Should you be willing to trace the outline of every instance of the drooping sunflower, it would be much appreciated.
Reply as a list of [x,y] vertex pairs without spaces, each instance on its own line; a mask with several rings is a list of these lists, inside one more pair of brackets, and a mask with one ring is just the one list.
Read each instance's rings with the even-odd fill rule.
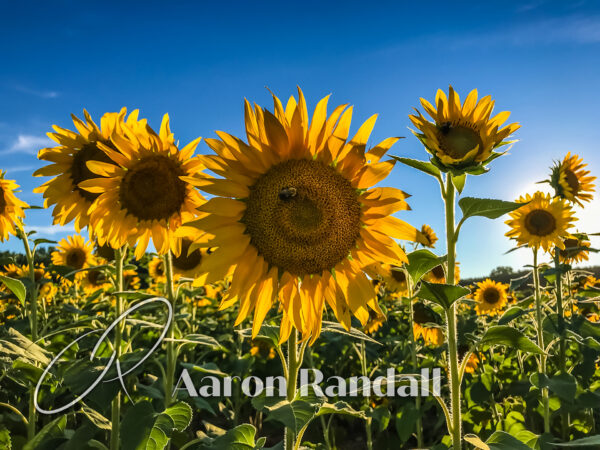
[[493,151],[501,145],[509,143],[504,141],[521,126],[517,122],[500,128],[508,118],[510,113],[505,111],[491,117],[495,102],[488,95],[478,101],[478,93],[476,89],[471,91],[462,105],[458,94],[450,85],[448,98],[442,90],[437,91],[435,106],[421,97],[421,105],[434,121],[432,123],[417,110],[417,115],[409,115],[410,119],[420,132],[413,132],[432,156],[432,162],[442,168],[446,167],[458,169],[487,163],[497,155]]
[[23,272],[21,268],[12,263],[5,265],[2,270],[2,274],[7,277],[16,279],[24,277],[23,276]]
[[103,143],[97,144],[110,161],[91,161],[86,164],[91,172],[102,178],[90,178],[78,184],[80,188],[98,196],[90,208],[90,226],[102,246],[107,244],[113,248],[121,248],[127,243],[132,247],[137,243],[135,254],[136,259],[141,259],[151,238],[158,253],[165,254],[171,248],[175,255],[180,255],[180,240],[174,239],[174,231],[184,222],[193,219],[197,214],[196,210],[204,201],[201,195],[185,179],[202,169],[202,163],[192,156],[201,138],[193,141],[181,149],[176,146],[169,125],[169,116],[165,114],[158,134],[147,125],[143,127],[126,123],[121,124],[123,135],[113,133],[112,139],[115,149]]
[[104,290],[110,286],[110,282],[103,270],[93,269],[84,272],[84,277],[82,277],[81,283],[85,293],[88,294],[92,294],[100,289]]
[[[121,124],[125,119],[126,109],[124,108],[118,113],[114,112],[106,113],[101,117],[100,127],[94,122],[88,112],[84,110],[85,122],[73,115],[72,116],[77,132],[53,125],[54,132],[47,135],[59,145],[38,151],[38,159],[52,163],[34,172],[34,176],[50,176],[54,177],[33,191],[37,193],[42,193],[45,199],[45,208],[55,204],[52,212],[54,224],[64,225],[74,220],[75,229],[79,232],[89,223],[88,209],[98,195],[80,188],[79,183],[88,179],[98,177],[87,168],[87,162],[94,161],[110,162],[109,158],[100,148],[100,144],[116,149],[113,142],[114,137],[123,135]],[[132,126],[140,126],[146,122],[137,120],[138,111],[133,111],[126,121]]]
[[444,341],[444,335],[442,329],[433,325],[440,324],[441,318],[429,307],[422,302],[418,301],[413,304],[413,333],[415,341],[422,337],[426,345],[440,346]]
[[207,168],[223,178],[200,176],[189,180],[214,197],[198,209],[206,214],[180,231],[182,236],[194,236],[197,245],[218,248],[204,260],[203,267],[209,274],[208,283],[232,275],[231,288],[220,306],[224,308],[240,301],[237,325],[254,310],[253,335],[257,334],[266,315],[278,298],[284,311],[280,331],[282,341],[287,340],[293,328],[300,331],[304,339],[316,339],[320,332],[324,303],[328,304],[344,327],[349,328],[351,315],[356,316],[364,326],[369,319],[369,308],[381,312],[376,300],[376,292],[362,268],[377,261],[398,266],[407,261],[406,255],[393,238],[427,243],[419,230],[390,215],[397,211],[407,209],[406,194],[398,189],[371,187],[385,178],[394,166],[394,161],[382,161],[382,157],[398,138],[388,138],[367,152],[366,143],[375,122],[376,115],[367,120],[352,138],[348,139],[352,108],[341,105],[327,118],[327,97],[318,102],[310,124],[304,94],[299,88],[299,99],[291,97],[285,109],[278,98],[274,96],[274,113],[245,102],[245,118],[248,143],[224,132],[217,132],[220,138],[205,141],[217,154],[203,158]]
[[569,235],[568,229],[572,227],[572,223],[576,220],[570,207],[563,199],[557,198],[551,199],[550,195],[538,191],[532,196],[528,194],[519,198],[517,202],[527,204],[510,213],[511,218],[505,222],[511,229],[505,235],[514,239],[520,244],[525,244],[533,248],[543,248],[547,253],[553,245],[564,250],[565,246],[562,238]]
[[583,163],[583,159],[576,155],[571,155],[570,151],[561,162],[556,163],[551,172],[550,183],[558,196],[567,200],[572,203],[583,206],[582,201],[588,202],[592,200],[595,185],[591,183],[597,178],[589,175],[591,171],[583,169],[588,165]]
[[86,242],[81,235],[73,235],[61,240],[57,246],[57,250],[53,252],[51,256],[53,264],[65,266],[78,270],[95,265],[95,259],[93,255],[93,244],[90,242]]
[[421,233],[424,235],[428,242],[428,243],[424,245],[427,247],[433,248],[438,240],[438,238],[434,231],[429,225],[425,224],[421,226]]
[[591,243],[587,235],[577,233],[567,237],[566,239],[563,239],[564,249],[559,249],[558,252],[560,261],[567,264],[576,263],[589,260],[589,250]]
[[[429,282],[434,283],[446,284],[446,269],[444,265],[438,265],[431,270],[425,274],[424,279]],[[454,284],[458,284],[460,280],[460,263],[456,262],[455,264],[454,277]]]
[[477,302],[475,308],[477,315],[484,315],[495,316],[502,310],[507,303],[508,299],[507,293],[508,285],[494,281],[489,278],[476,284],[478,288],[474,297]]
[[0,242],[6,241],[9,237],[9,234],[16,235],[18,226],[16,226],[25,216],[24,208],[29,207],[26,203],[20,200],[15,196],[14,192],[19,186],[12,180],[8,180],[4,178],[6,172],[0,171]]

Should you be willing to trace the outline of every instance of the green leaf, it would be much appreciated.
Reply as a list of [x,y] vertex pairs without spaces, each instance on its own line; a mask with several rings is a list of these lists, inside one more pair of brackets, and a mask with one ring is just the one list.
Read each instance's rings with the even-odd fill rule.
[[452,176],[451,180],[453,184],[459,193],[459,195],[463,191],[466,181],[467,173],[462,173],[464,174]]
[[470,293],[469,289],[461,286],[444,284],[432,283],[422,280],[419,291],[415,295],[416,297],[426,299],[440,305],[446,309],[449,309],[453,303]]
[[533,385],[539,388],[547,387],[561,399],[572,403],[575,398],[577,390],[577,381],[573,375],[566,373],[561,373],[550,378],[543,374],[535,373],[531,375],[530,380]]
[[403,443],[407,441],[412,435],[415,430],[415,426],[420,413],[416,409],[415,405],[412,403],[406,403],[402,408],[396,415],[395,425],[398,435],[400,439]]
[[531,450],[528,446],[511,435],[505,432],[501,431],[496,431],[487,439],[486,443],[490,450]]
[[490,199],[484,199],[469,197],[463,197],[458,202],[463,214],[461,221],[463,221],[470,217],[476,216],[480,216],[492,219],[498,218],[505,214],[515,210],[524,205],[524,203],[509,202],[500,200]]
[[329,403],[324,403],[320,408],[316,414],[316,417],[328,414],[339,414],[346,415],[363,419],[367,418],[364,411],[358,411],[354,409],[347,403],[342,401],[339,401],[333,404]]
[[22,450],[40,450],[43,448],[56,448],[59,446],[52,447],[52,443],[55,441],[64,439],[64,433],[67,423],[67,415],[62,415],[46,425],[37,433],[35,437],[25,444]]
[[323,320],[322,325],[321,333],[325,333],[329,332],[334,333],[345,335],[355,339],[366,341],[379,345],[383,345],[381,343],[362,332],[356,329],[352,328],[350,330],[346,330],[343,326],[336,322],[324,321]]
[[[279,327],[265,324],[263,324],[257,335],[255,339],[266,341],[275,346],[279,346]],[[252,328],[247,328],[242,330],[237,330],[238,333],[243,337],[247,339],[251,339],[252,333]]]
[[543,351],[520,331],[507,325],[498,325],[489,327],[477,344],[482,345],[502,345],[520,350],[527,353],[539,354],[543,354]]
[[425,249],[421,249],[412,252],[407,255],[408,260],[408,264],[406,267],[407,272],[415,284],[422,278],[422,276],[437,266],[443,264],[446,260],[446,256],[439,257],[430,251]]
[[[208,346],[214,348],[221,348],[221,346],[216,339],[210,336],[205,335],[201,334],[189,334],[180,339],[172,339],[172,341],[175,342],[188,344],[201,345]],[[165,339],[165,341],[170,341],[171,339]]]
[[223,435],[213,440],[208,448],[215,450],[249,450],[262,447],[255,444],[256,429],[253,425],[247,424],[242,424],[228,431]]
[[10,434],[9,430],[5,428],[1,428],[3,429],[0,429],[0,449],[11,450],[12,446]]
[[391,156],[391,157],[404,164],[414,168],[437,178],[441,177],[440,171],[435,165],[430,162],[423,161],[417,160],[401,157]]
[[22,306],[25,306],[26,290],[24,284],[20,281],[16,279],[0,275],[0,280],[18,299]]
[[110,420],[97,411],[89,407],[84,405],[81,409],[81,413],[85,415],[95,426],[101,429],[107,430],[111,430],[112,428]]
[[284,400],[270,407],[265,407],[269,412],[268,419],[278,421],[285,425],[288,428],[292,429],[296,434],[314,418],[315,418],[319,408],[319,406],[302,399],[296,399],[291,402]]
[[515,291],[528,281],[532,274],[532,272],[529,272],[524,275],[518,278],[512,279],[510,281],[509,291]]
[[531,310],[525,310],[518,306],[513,306],[506,311],[499,320],[498,323],[500,325],[505,325],[515,319],[531,312]]
[[37,246],[41,244],[56,244],[59,242],[55,241],[41,238],[39,239],[34,240],[34,245]]
[[564,443],[550,443],[550,445],[560,447],[596,447],[600,445],[600,435],[591,436]]
[[464,435],[464,440],[474,446],[475,448],[483,450],[489,450],[490,448],[487,444],[482,441],[479,437],[473,434],[468,434]]
[[165,448],[169,441],[174,430],[179,431],[185,430],[191,421],[192,415],[192,410],[186,403],[182,402],[177,403],[171,406],[161,413],[156,413],[153,408],[150,402],[144,401],[138,403],[130,409],[125,416],[122,423],[121,439],[122,447],[134,450],[161,450]]

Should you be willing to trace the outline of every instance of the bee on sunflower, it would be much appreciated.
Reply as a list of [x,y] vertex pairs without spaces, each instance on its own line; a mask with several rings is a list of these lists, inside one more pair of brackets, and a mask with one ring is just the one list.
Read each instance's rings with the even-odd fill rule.
[[[55,265],[67,266],[75,270],[79,270],[87,267],[94,266],[96,262],[93,252],[93,245],[91,242],[87,241],[80,235],[73,235],[61,240],[58,244],[56,250],[51,254],[52,262]],[[83,273],[79,273],[78,278],[84,275]]]
[[412,131],[432,156],[430,161],[443,171],[465,171],[486,165],[501,154],[493,151],[502,146],[516,141],[505,141],[512,134],[521,127],[517,122],[501,127],[508,118],[511,112],[503,111],[491,118],[495,103],[489,95],[478,100],[478,93],[476,89],[472,90],[462,105],[457,92],[450,85],[448,97],[442,90],[438,90],[435,101],[435,106],[424,98],[420,99],[421,105],[433,120],[432,123],[415,108],[416,114],[408,116],[420,132]]
[[5,172],[0,171],[0,242],[6,241],[11,234],[16,236],[22,221],[25,217],[24,209],[28,207],[26,203],[18,199],[14,193],[19,187],[13,180],[5,179]]
[[231,286],[220,307],[225,308],[239,301],[240,307],[236,325],[254,311],[252,333],[255,337],[269,310],[277,299],[284,310],[279,339],[286,341],[294,328],[312,343],[319,336],[325,302],[330,306],[339,322],[348,330],[352,314],[364,325],[369,321],[369,309],[382,314],[376,300],[376,293],[363,268],[378,261],[400,267],[408,258],[392,238],[428,243],[419,231],[391,214],[408,208],[405,193],[395,188],[371,187],[385,178],[393,168],[395,162],[381,159],[398,138],[389,138],[367,151],[366,144],[376,119],[376,115],[367,120],[352,138],[348,137],[353,107],[338,106],[328,118],[326,109],[328,96],[319,102],[310,122],[304,96],[300,88],[298,100],[291,96],[286,107],[274,96],[274,113],[245,101],[245,114],[247,143],[227,133],[217,132],[220,138],[205,141],[217,154],[203,157],[206,167],[223,178],[198,175],[184,179],[215,196],[199,208],[205,215],[180,230],[181,236],[193,236],[198,245],[218,248],[204,260],[203,267],[209,274],[208,283],[232,275]]
[[552,199],[549,195],[538,191],[533,196],[529,194],[520,198],[516,201],[525,205],[508,214],[512,218],[504,222],[511,228],[505,235],[514,239],[520,244],[524,244],[532,248],[541,248],[547,252],[554,246],[564,251],[565,245],[563,238],[569,235],[568,229],[572,227],[572,223],[576,220],[570,207],[565,201],[559,198]]
[[122,248],[126,243],[131,247],[136,246],[135,255],[137,260],[143,256],[151,238],[158,253],[165,254],[171,249],[176,256],[181,253],[181,241],[174,237],[175,230],[184,222],[191,220],[197,215],[197,209],[204,201],[201,195],[185,179],[203,168],[198,158],[192,156],[201,138],[197,138],[180,150],[174,143],[174,138],[169,125],[169,117],[165,114],[158,134],[146,124],[130,123],[121,123],[122,133],[112,133],[112,146],[99,141],[97,145],[108,160],[87,161],[87,166],[91,173],[89,178],[78,183],[79,188],[96,196],[89,210],[89,224],[100,245],[108,245],[113,248]]
[[478,315],[485,315],[494,316],[500,313],[508,301],[508,295],[507,293],[508,285],[494,281],[489,278],[481,282],[477,283],[477,290],[475,293],[474,298],[477,303],[475,307],[475,310]]
[[583,202],[588,202],[592,200],[595,185],[591,183],[597,178],[589,175],[590,171],[584,168],[588,165],[583,163],[583,159],[576,155],[569,152],[562,161],[556,163],[552,168],[549,184],[554,188],[557,196],[579,206],[583,206]]
[[415,341],[422,337],[426,345],[438,346],[443,344],[444,340],[444,335],[442,329],[434,325],[439,325],[441,322],[441,317],[430,308],[422,302],[416,301],[413,305],[413,334]]

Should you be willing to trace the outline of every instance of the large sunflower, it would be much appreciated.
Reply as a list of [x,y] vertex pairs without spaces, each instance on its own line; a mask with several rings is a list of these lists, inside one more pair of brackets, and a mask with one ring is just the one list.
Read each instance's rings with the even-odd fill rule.
[[375,122],[376,115],[367,120],[352,139],[348,139],[352,108],[339,107],[327,118],[327,97],[318,102],[310,124],[303,92],[299,88],[299,100],[291,97],[285,109],[274,95],[274,113],[245,102],[245,118],[248,143],[226,133],[216,132],[221,139],[206,139],[207,144],[217,153],[204,158],[207,167],[223,179],[201,176],[189,180],[206,192],[216,196],[199,208],[205,215],[180,231],[182,236],[194,236],[198,246],[219,247],[204,260],[203,267],[209,274],[207,284],[232,274],[231,286],[220,307],[224,308],[239,301],[240,307],[236,326],[254,310],[253,335],[257,335],[264,318],[277,298],[281,303],[283,315],[280,331],[282,341],[287,339],[293,327],[300,331],[304,339],[316,339],[320,332],[324,303],[328,304],[344,327],[349,328],[352,314],[364,325],[369,321],[369,308],[381,314],[374,287],[362,269],[377,261],[401,267],[407,256],[393,238],[427,243],[419,230],[390,215],[396,211],[408,209],[405,192],[392,188],[371,188],[390,174],[394,161],[381,161],[382,157],[398,139],[390,137],[366,152],[366,143]]
[[0,171],[0,242],[7,240],[10,234],[17,235],[17,230],[16,223],[21,221],[25,216],[24,208],[29,207],[26,203],[20,200],[14,195],[14,191],[19,187],[13,180],[8,180],[4,178],[5,172]]
[[525,205],[510,213],[511,218],[505,222],[512,228],[505,235],[516,240],[520,244],[525,244],[533,248],[541,247],[547,252],[554,245],[562,249],[566,249],[562,238],[569,234],[568,229],[572,227],[572,222],[576,220],[570,207],[565,201],[559,198],[551,199],[550,195],[538,191],[532,196],[528,194],[517,201]]
[[490,118],[495,103],[489,95],[478,101],[478,94],[476,89],[470,92],[462,105],[458,94],[450,85],[448,98],[442,90],[438,90],[434,106],[426,100],[421,98],[421,105],[434,121],[432,123],[417,110],[417,115],[409,115],[410,119],[420,132],[414,132],[433,157],[433,162],[443,167],[461,168],[482,163],[486,164],[493,155],[493,150],[505,143],[506,139],[521,126],[517,123],[513,123],[500,129],[511,113],[504,111]]
[[488,278],[481,282],[477,283],[478,290],[476,292],[474,297],[477,302],[475,309],[478,315],[488,315],[492,316],[496,315],[501,311],[508,301],[507,290],[508,286],[502,283],[496,282]]
[[552,169],[550,183],[555,190],[558,196],[578,205],[583,206],[581,201],[592,201],[593,195],[595,185],[591,183],[597,178],[589,175],[590,171],[583,169],[588,165],[583,163],[583,159],[576,155],[571,155],[570,151],[565,157],[562,162],[558,162]]
[[203,198],[184,178],[191,176],[203,167],[199,159],[192,157],[200,137],[180,150],[173,144],[173,136],[169,127],[169,117],[165,114],[158,134],[148,126],[131,126],[127,123],[122,124],[123,135],[113,133],[112,139],[115,149],[102,143],[97,144],[111,162],[91,161],[86,165],[91,171],[103,178],[92,178],[78,184],[80,188],[99,196],[90,208],[90,226],[97,237],[99,244],[119,248],[127,243],[132,247],[137,243],[135,255],[138,260],[143,255],[151,238],[158,253],[163,255],[171,248],[177,256],[181,252],[180,241],[174,238],[174,232],[181,223],[192,219],[197,215],[196,208],[203,203]]
[[[110,162],[109,158],[100,148],[99,143],[114,149],[113,136],[122,136],[122,124],[127,110],[123,108],[119,113],[112,112],[103,114],[99,127],[92,119],[86,110],[84,110],[85,122],[72,115],[76,132],[53,125],[55,133],[48,133],[49,137],[59,144],[54,147],[41,149],[38,153],[38,158],[53,163],[35,171],[33,176],[52,176],[54,177],[33,191],[37,193],[43,193],[45,200],[45,207],[55,205],[52,212],[55,224],[63,225],[74,220],[74,224],[78,232],[89,223],[88,209],[99,194],[86,191],[79,187],[79,183],[97,176],[88,169],[87,162],[94,161]],[[137,110],[129,115],[127,122],[134,127],[144,126],[145,120],[137,122]]]
[[82,236],[78,235],[73,235],[61,240],[57,246],[57,250],[53,252],[51,256],[53,264],[65,266],[78,270],[95,265],[95,259],[93,255],[93,244],[90,242],[86,242]]

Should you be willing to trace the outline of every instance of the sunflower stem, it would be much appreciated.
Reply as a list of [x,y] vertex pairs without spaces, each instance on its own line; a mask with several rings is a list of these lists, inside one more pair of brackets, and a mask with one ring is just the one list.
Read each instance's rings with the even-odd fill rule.
[[[29,317],[31,336],[31,341],[36,343],[38,339],[38,310],[37,287],[35,278],[34,255],[27,235],[22,225],[18,223],[19,235],[23,242],[28,266],[28,276],[31,284],[29,291]],[[35,388],[32,386],[29,393],[29,405],[27,430],[28,440],[32,440],[36,433],[36,419],[37,415],[34,405]]]
[[[118,390],[116,397],[113,399],[111,409],[111,419],[112,427],[111,431],[110,450],[118,450],[120,447],[120,422],[121,394]],[[118,293],[123,291],[123,270],[126,247],[115,249],[116,289]],[[115,327],[114,344],[115,360],[118,360],[121,354],[121,344],[123,327],[121,323]],[[123,313],[124,307],[122,295],[118,294],[115,300],[115,317],[119,317]]]
[[[293,402],[296,392],[297,378],[299,366],[298,361],[297,329],[294,329],[291,334],[288,341],[288,361],[286,386],[287,392],[287,402]],[[286,427],[285,431],[284,442],[285,450],[293,450],[295,447],[295,431]]]
[[[451,404],[451,414],[452,426],[448,427],[451,434],[453,450],[460,450],[462,446],[461,409],[461,381],[459,375],[459,365],[457,333],[456,303],[453,303],[446,311],[448,355]],[[450,174],[446,174],[446,185],[444,199],[445,205],[446,227],[447,257],[447,284],[454,284],[455,278],[456,241],[455,226],[455,189],[452,183]]]
[[[167,354],[167,359],[165,385],[165,408],[169,407],[173,401],[173,389],[175,370],[175,361],[176,357],[175,353],[174,332],[174,319],[169,325],[169,329],[167,335],[167,342],[166,346]],[[169,301],[175,311],[176,298],[174,288],[172,254],[170,249],[164,257],[164,263],[166,278],[166,293]]]
[[[538,248],[533,248],[533,263],[534,293],[536,309],[536,325],[538,345],[543,351],[545,349],[542,322],[543,321],[540,288],[538,260]],[[544,413],[543,412],[544,428],[544,433],[550,433],[550,416],[549,405],[548,388],[542,388],[542,398]],[[540,357],[540,374],[546,376],[546,356],[544,352]]]
[[[409,339],[411,351],[411,358],[414,372],[418,372],[418,364],[417,345],[414,333],[414,313],[412,296],[413,297],[412,281],[407,271],[404,270],[406,281],[407,279],[407,297],[409,301]],[[421,412],[421,400],[420,396],[416,396],[415,401],[415,407],[417,411],[416,427],[417,441],[417,447],[424,448],[423,441],[423,436]]]
[[[562,287],[562,275],[560,271],[560,249],[555,248],[554,255],[554,261],[556,273],[556,279],[555,292],[558,318],[559,344],[559,368],[561,373],[566,373],[566,350],[565,325]],[[568,421],[569,423],[568,413],[563,411],[561,414],[561,430],[562,438],[565,442],[568,437]]]

